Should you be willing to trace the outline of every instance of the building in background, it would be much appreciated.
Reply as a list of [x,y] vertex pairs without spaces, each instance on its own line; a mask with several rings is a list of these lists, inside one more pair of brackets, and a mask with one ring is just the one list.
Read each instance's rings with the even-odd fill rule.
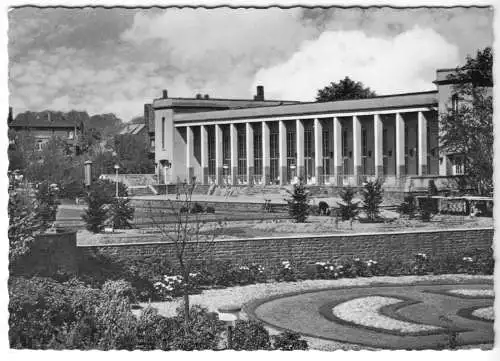
[[34,139],[36,149],[41,150],[48,141],[53,137],[59,137],[67,142],[71,145],[76,145],[83,126],[65,118],[61,112],[44,111],[39,113],[28,112],[22,113],[17,115],[14,120],[10,120],[12,116],[10,114],[8,128],[17,132],[22,132],[29,133]]
[[451,69],[437,70],[436,91],[380,96],[367,99],[312,103],[265,101],[263,87],[258,87],[254,100],[211,99],[207,96],[190,99],[182,98],[169,98],[165,90],[161,99],[155,99],[148,109],[154,109],[149,131],[154,137],[155,160],[160,183],[191,182],[194,176],[197,182],[238,185],[259,184],[277,184],[284,185],[296,182],[300,176],[310,184],[327,184],[336,186],[357,185],[372,177],[382,177],[387,185],[399,186],[409,179],[448,177],[461,174],[460,157],[443,153],[439,146],[439,114],[450,108],[455,98],[452,84],[446,80]]

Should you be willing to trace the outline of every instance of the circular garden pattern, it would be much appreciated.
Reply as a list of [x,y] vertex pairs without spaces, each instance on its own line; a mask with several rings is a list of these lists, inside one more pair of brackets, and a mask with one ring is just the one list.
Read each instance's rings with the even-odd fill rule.
[[331,289],[283,295],[256,301],[247,305],[245,309],[248,314],[275,328],[293,330],[303,335],[378,348],[397,349],[437,349],[450,347],[450,340],[456,341],[459,345],[492,344],[494,339],[493,320],[493,284],[446,284],[384,285]]

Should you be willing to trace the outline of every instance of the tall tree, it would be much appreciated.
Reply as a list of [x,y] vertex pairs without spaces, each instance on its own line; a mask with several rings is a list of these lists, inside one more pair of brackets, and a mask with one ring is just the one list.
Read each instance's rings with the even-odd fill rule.
[[465,66],[456,69],[455,73],[448,77],[454,82],[453,90],[455,94],[455,101],[445,114],[441,114],[440,128],[441,134],[441,145],[444,151],[449,154],[459,154],[463,156],[465,180],[471,188],[481,195],[491,194],[493,187],[493,106],[492,91],[493,79],[492,73],[493,55],[490,47],[478,51],[475,57],[467,56]]
[[154,172],[154,161],[149,156],[149,146],[144,136],[127,134],[123,135],[115,136],[115,151],[122,169],[122,173],[137,174]]
[[377,94],[369,88],[364,86],[363,83],[355,81],[346,76],[345,78],[336,83],[332,82],[327,86],[317,91],[316,101],[320,102],[324,102],[340,100],[360,99],[373,97]]

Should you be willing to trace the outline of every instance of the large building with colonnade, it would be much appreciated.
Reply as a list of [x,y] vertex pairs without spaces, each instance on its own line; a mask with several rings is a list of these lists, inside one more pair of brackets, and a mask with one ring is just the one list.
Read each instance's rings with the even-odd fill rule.
[[183,182],[224,185],[291,184],[301,178],[309,184],[340,186],[361,184],[365,180],[375,177],[383,178],[386,184],[398,185],[410,177],[448,177],[463,173],[463,155],[446,154],[439,148],[439,126],[440,114],[447,111],[457,100],[448,76],[455,69],[441,69],[436,72],[436,90],[423,92],[379,96],[366,99],[308,103],[293,101],[265,100],[263,86],[258,86],[254,99],[218,99],[198,94],[195,98],[169,98],[165,89],[162,97],[145,106],[145,118],[155,156],[156,170],[160,184]]

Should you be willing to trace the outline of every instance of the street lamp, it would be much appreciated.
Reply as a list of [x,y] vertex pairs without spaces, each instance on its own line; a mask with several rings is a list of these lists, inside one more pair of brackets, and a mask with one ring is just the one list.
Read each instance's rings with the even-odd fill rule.
[[121,167],[117,164],[116,163],[114,167],[116,174],[115,180],[116,186],[116,197],[117,199],[119,194],[118,189],[118,172],[120,168]]
[[218,309],[219,319],[220,321],[224,321],[227,327],[227,349],[232,349],[232,335],[233,329],[236,323],[239,318],[241,310],[241,307],[237,305],[226,305],[228,306],[223,306]]
[[227,171],[229,167],[227,164],[224,164],[223,167],[224,179],[226,186],[228,183],[228,178]]

